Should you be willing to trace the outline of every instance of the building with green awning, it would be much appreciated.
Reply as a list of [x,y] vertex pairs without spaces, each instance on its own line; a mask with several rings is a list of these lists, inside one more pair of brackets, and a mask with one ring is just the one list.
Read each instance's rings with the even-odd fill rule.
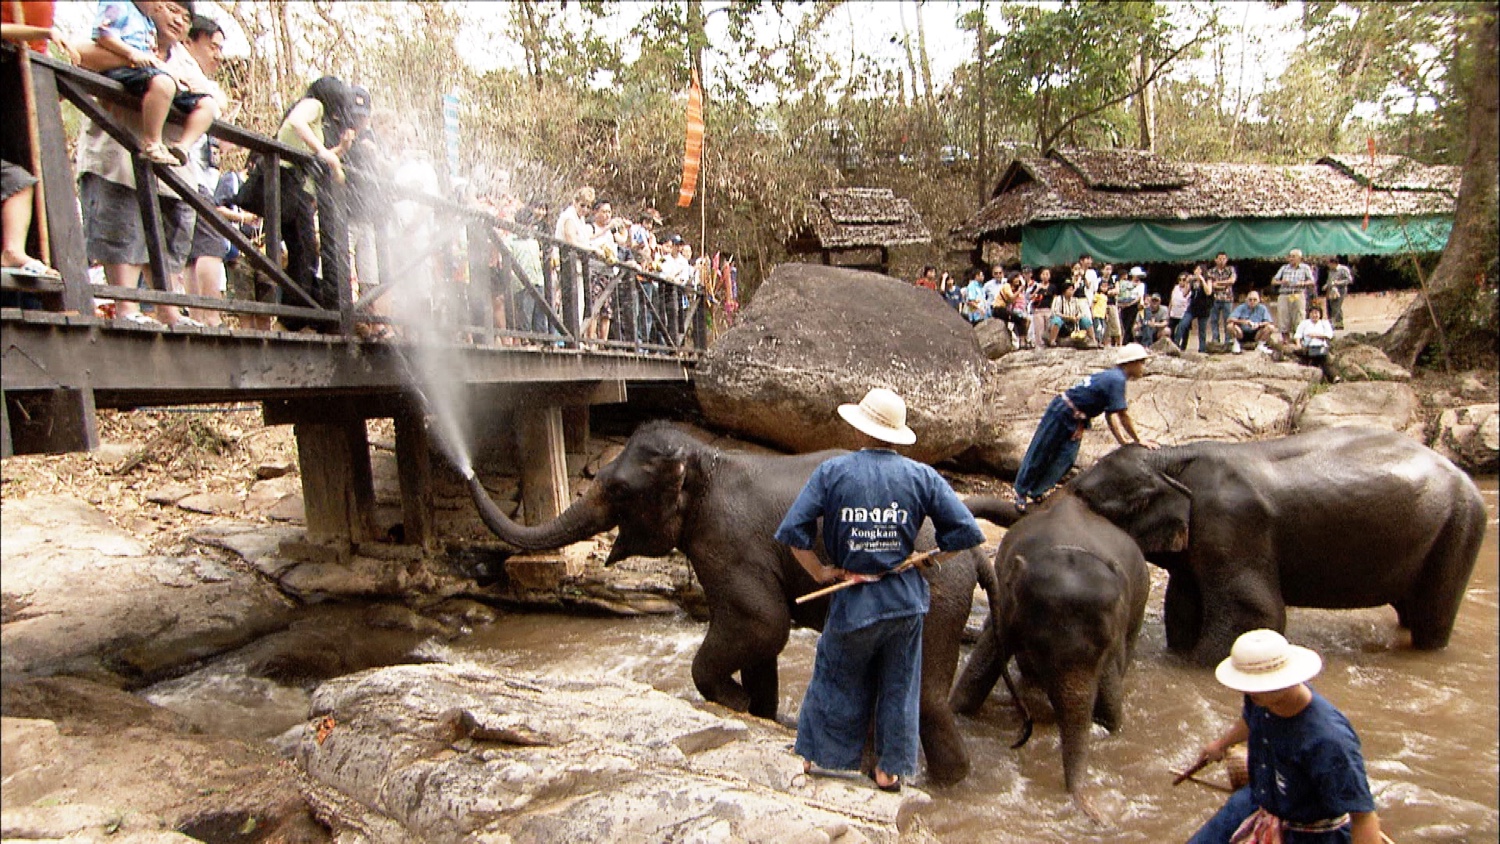
[[952,233],[976,244],[976,254],[982,256],[986,243],[1019,244],[1022,262],[1035,265],[1068,265],[1087,252],[1099,263],[1189,262],[1207,260],[1222,250],[1235,259],[1280,259],[1295,247],[1310,255],[1371,255],[1441,251],[1451,229],[1460,175],[1459,167],[1425,166],[1401,156],[1328,156],[1311,165],[1194,164],[1173,162],[1145,151],[1058,149],[1041,158],[1016,158],[1006,169],[984,207]]

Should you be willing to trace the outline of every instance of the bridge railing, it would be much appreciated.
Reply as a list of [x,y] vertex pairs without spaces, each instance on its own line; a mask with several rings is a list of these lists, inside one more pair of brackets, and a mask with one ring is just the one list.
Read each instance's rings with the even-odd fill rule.
[[[405,236],[388,214],[377,213],[375,247],[382,252],[378,280],[362,279],[357,299],[349,278],[347,218],[323,195],[319,237],[325,284],[338,291],[337,308],[323,306],[283,269],[280,179],[265,178],[264,248],[257,245],[173,170],[143,160],[136,135],[102,104],[138,112],[139,100],[106,77],[32,53],[30,61],[52,261],[64,278],[52,309],[90,315],[99,299],[297,319],[333,327],[332,332],[354,338],[362,326],[400,322],[384,315],[376,303],[402,286],[432,279],[425,297],[449,340],[480,344],[523,344],[545,349],[603,348],[694,357],[708,341],[708,294],[698,283],[682,283],[499,219],[482,208],[462,205],[433,194],[401,188],[374,174],[349,171],[380,197],[424,204],[434,217],[433,236],[396,257],[391,247]],[[158,290],[90,283],[76,188],[58,103],[68,102],[131,154],[152,279]],[[163,182],[206,223],[235,246],[256,275],[280,290],[279,303],[199,296],[169,291],[165,242],[157,194]],[[215,121],[208,134],[234,143],[258,155],[267,173],[279,173],[281,161],[310,165],[312,157],[268,137],[224,121]],[[612,312],[607,335],[585,339],[586,325]],[[496,299],[503,302],[507,325],[497,326],[492,316]],[[532,241],[541,261],[528,263],[515,253],[530,251]],[[465,233],[466,250],[455,249],[458,232]],[[437,272],[413,272],[424,261]]]

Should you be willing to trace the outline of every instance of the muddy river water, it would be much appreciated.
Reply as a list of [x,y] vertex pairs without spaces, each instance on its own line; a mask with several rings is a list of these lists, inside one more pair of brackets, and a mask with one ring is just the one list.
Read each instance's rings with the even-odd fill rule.
[[[1290,610],[1288,638],[1322,652],[1326,667],[1312,685],[1348,715],[1362,738],[1369,774],[1387,833],[1396,843],[1500,841],[1500,705],[1500,603],[1497,599],[1496,480],[1482,481],[1489,517],[1487,537],[1448,649],[1426,653],[1412,651],[1390,608],[1355,611]],[[1238,713],[1239,698],[1216,684],[1210,671],[1190,667],[1166,652],[1160,615],[1162,578],[1157,578],[1137,656],[1128,679],[1123,728],[1112,736],[1097,728],[1091,762],[1091,795],[1113,826],[1101,830],[1074,809],[1064,793],[1056,728],[1040,724],[1027,747],[1011,750],[1021,722],[1000,688],[974,719],[960,719],[974,763],[972,776],[955,787],[930,790],[936,800],[919,821],[946,842],[1183,842],[1218,806],[1225,795],[1191,782],[1172,788],[1172,768],[1183,766]],[[468,659],[530,671],[628,678],[692,700],[700,699],[689,678],[689,663],[705,627],[684,617],[612,619],[512,614],[449,647]],[[163,686],[150,697],[165,705],[198,709],[212,697],[225,717],[239,716],[263,733],[269,725],[295,723],[305,715],[305,695],[288,690],[253,689],[225,674],[200,674],[188,685]],[[782,657],[783,720],[794,717],[812,665],[816,634],[799,629]],[[1204,776],[1223,783],[1223,771],[1209,768]]]

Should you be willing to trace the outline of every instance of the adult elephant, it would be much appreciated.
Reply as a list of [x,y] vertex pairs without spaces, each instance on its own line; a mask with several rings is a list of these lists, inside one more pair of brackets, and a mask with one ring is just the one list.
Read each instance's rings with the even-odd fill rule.
[[1071,482],[1071,491],[1138,541],[1148,560],[1170,571],[1164,614],[1168,646],[1207,666],[1223,659],[1238,635],[1254,628],[1285,629],[1285,607],[1358,608],[1392,604],[1418,650],[1445,647],[1482,540],[1485,516],[1481,495],[1472,480],[1444,457],[1400,434],[1376,428],[1338,427],[1274,440],[1245,443],[1197,443],[1153,451],[1131,445],[1110,453]]
[[[475,477],[468,478],[471,495],[486,525],[504,542],[525,550],[551,549],[619,528],[605,565],[636,555],[663,556],[677,548],[686,555],[705,592],[710,618],[706,636],[693,660],[691,677],[703,698],[767,719],[776,718],[779,698],[777,658],[787,642],[792,623],[821,630],[829,606],[827,597],[798,606],[793,599],[821,587],[772,535],[816,466],[843,451],[826,451],[796,456],[764,456],[711,448],[670,423],[652,422],[635,431],[617,458],[601,469],[594,483],[556,519],[537,526],[521,526],[504,516]],[[979,576],[993,576],[977,548],[924,571],[931,587],[931,607],[924,626],[920,728],[930,780],[942,784],[960,781],[969,771],[968,756],[946,700],[958,660],[960,640]],[[930,523],[918,537],[918,551],[935,548]]]
[[1083,791],[1092,722],[1115,732],[1123,716],[1124,679],[1142,626],[1150,585],[1146,561],[1133,538],[1094,512],[1078,498],[1063,491],[1020,520],[1013,504],[998,499],[980,498],[966,501],[974,515],[1011,528],[995,554],[996,588],[990,595],[990,614],[949,698],[954,712],[973,715],[1002,677],[1026,720],[1022,736],[1014,747],[1024,746],[1032,731],[1032,717],[1011,681],[1008,665],[1015,658],[1024,680],[1044,692],[1057,718],[1066,788],[1080,809],[1096,820],[1101,818]]

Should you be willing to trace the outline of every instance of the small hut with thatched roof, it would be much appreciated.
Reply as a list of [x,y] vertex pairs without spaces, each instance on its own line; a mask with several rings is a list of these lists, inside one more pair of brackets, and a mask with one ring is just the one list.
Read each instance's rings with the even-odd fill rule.
[[886,273],[890,262],[890,247],[929,243],[932,239],[930,231],[910,201],[896,196],[892,190],[881,188],[833,188],[819,191],[815,200],[808,203],[805,220],[786,241],[786,250],[793,255],[819,255],[823,264]]

